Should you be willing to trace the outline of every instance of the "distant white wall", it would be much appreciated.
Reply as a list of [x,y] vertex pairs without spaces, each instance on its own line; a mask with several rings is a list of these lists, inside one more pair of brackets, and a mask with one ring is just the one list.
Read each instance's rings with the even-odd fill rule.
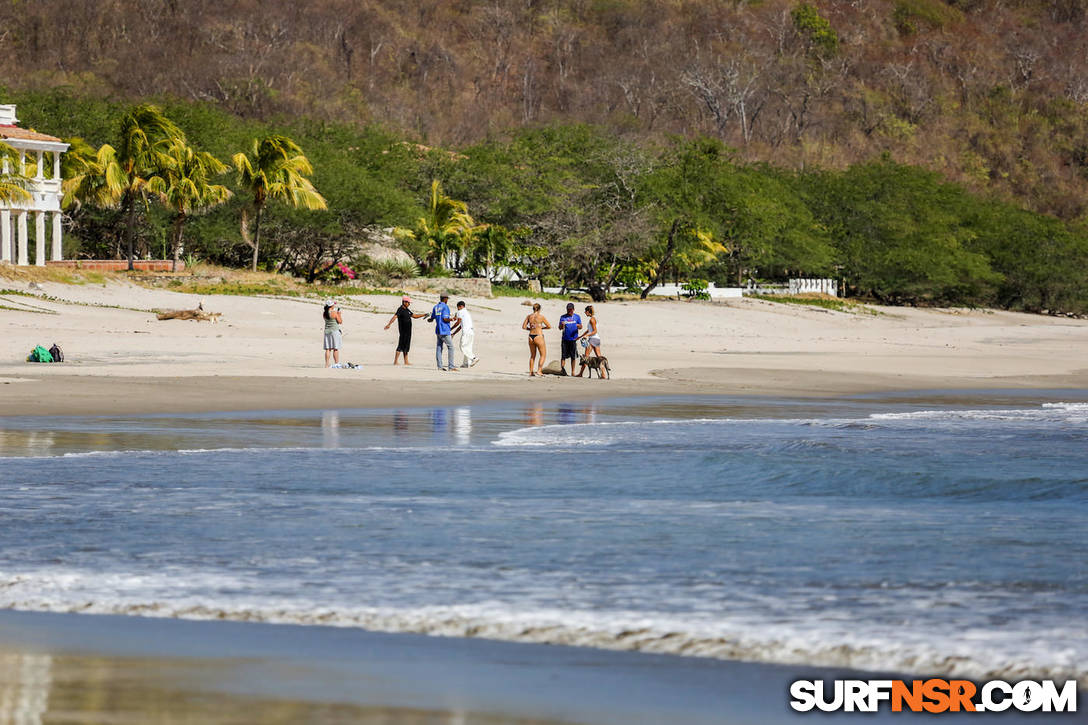
[[838,297],[838,288],[837,281],[833,279],[821,278],[815,279],[789,279],[789,294],[793,295],[802,294],[823,294]]
[[766,284],[750,283],[744,293],[751,294],[778,295],[823,294],[835,297],[839,297],[837,280],[822,278],[798,278],[789,280],[787,284]]
[[[713,283],[709,284],[708,291],[712,300],[734,298],[742,298],[745,289],[737,287],[716,287]],[[663,284],[656,287],[649,293],[650,297],[684,297],[683,284]],[[562,288],[556,287],[544,287],[543,292],[558,294],[562,293]],[[628,289],[624,287],[611,287],[610,294],[623,293]]]
[[[708,289],[711,299],[742,298],[744,289],[737,287],[717,287],[714,283],[710,283]],[[684,295],[683,284],[663,284],[656,287],[651,291],[649,296],[658,296],[675,297]]]
[[[718,287],[713,283],[709,284],[708,291],[712,300],[736,298],[741,298],[745,294],[789,295],[812,294],[824,294],[835,297],[839,297],[837,280],[826,278],[798,278],[789,280],[787,284],[752,284],[747,287]],[[662,284],[657,286],[649,293],[651,297],[684,297],[683,283],[678,284]],[[562,294],[562,287],[544,287],[542,291],[554,294]],[[612,287],[610,293],[614,294],[626,291],[624,287]]]

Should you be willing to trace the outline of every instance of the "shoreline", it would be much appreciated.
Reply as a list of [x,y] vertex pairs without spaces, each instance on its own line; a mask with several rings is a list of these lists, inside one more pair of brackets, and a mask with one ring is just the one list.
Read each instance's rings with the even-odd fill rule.
[[[146,722],[165,712],[203,722],[242,722],[261,712],[261,722],[365,722],[407,725],[436,720],[553,725],[561,723],[682,723],[686,725],[796,722],[807,717],[788,708],[789,683],[797,679],[890,678],[894,675],[841,668],[767,664],[564,646],[298,625],[190,620],[73,613],[48,613],[0,610],[0,694],[11,695],[28,710],[20,714],[84,720],[95,714]],[[882,711],[864,716],[879,721],[928,722],[931,715]],[[1007,712],[1000,715],[1006,723],[1032,723],[1032,716]],[[854,713],[823,714],[833,720],[857,719]],[[1051,714],[1056,721],[1072,721],[1078,714]]]
[[50,374],[0,378],[0,416],[80,416],[202,413],[283,410],[310,410],[442,407],[497,402],[555,402],[665,396],[693,396],[778,397],[815,400],[862,395],[899,395],[933,393],[934,397],[946,397],[949,393],[1046,391],[1050,393],[1088,391],[1088,374],[969,378],[874,374],[870,376],[789,369],[694,368],[653,371],[651,378],[590,381],[551,377],[529,380],[490,377],[450,380],[411,379],[400,381],[369,377],[366,372],[352,370],[330,371],[320,377],[198,375],[181,377],[69,375],[50,369]]

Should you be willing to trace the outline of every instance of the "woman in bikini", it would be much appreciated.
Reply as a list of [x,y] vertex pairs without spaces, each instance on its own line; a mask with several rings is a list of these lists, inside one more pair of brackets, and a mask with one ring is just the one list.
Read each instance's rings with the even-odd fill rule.
[[[601,357],[601,340],[599,334],[599,329],[593,306],[585,306],[585,311],[587,318],[587,331],[578,339],[585,340],[586,352],[587,358],[591,350],[594,357]],[[577,376],[581,378],[587,365],[583,362]]]
[[[546,355],[546,343],[543,331],[551,328],[550,324],[544,316],[540,314],[541,305],[537,303],[532,306],[533,312],[527,316],[521,328],[528,331],[528,342],[530,355],[529,366],[529,376],[542,376],[542,369],[545,363]],[[534,361],[539,353],[539,361],[536,372],[534,372]]]

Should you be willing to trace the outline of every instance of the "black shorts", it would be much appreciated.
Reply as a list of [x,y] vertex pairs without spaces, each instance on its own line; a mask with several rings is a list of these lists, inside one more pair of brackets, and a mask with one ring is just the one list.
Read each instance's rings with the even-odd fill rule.
[[411,333],[401,332],[396,350],[396,352],[408,353],[410,349],[411,339]]
[[564,340],[562,342],[562,349],[561,360],[569,359],[577,359],[578,356],[577,351],[577,340]]

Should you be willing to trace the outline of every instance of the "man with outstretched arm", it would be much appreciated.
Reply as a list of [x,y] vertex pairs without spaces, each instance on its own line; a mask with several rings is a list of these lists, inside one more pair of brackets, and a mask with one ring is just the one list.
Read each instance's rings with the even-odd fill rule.
[[410,309],[411,299],[407,296],[403,296],[401,304],[385,327],[387,331],[394,321],[398,321],[399,337],[394,359],[394,365],[398,364],[399,357],[403,354],[404,364],[409,366],[408,355],[410,348],[412,332],[412,320],[425,317],[427,313],[412,313]]

